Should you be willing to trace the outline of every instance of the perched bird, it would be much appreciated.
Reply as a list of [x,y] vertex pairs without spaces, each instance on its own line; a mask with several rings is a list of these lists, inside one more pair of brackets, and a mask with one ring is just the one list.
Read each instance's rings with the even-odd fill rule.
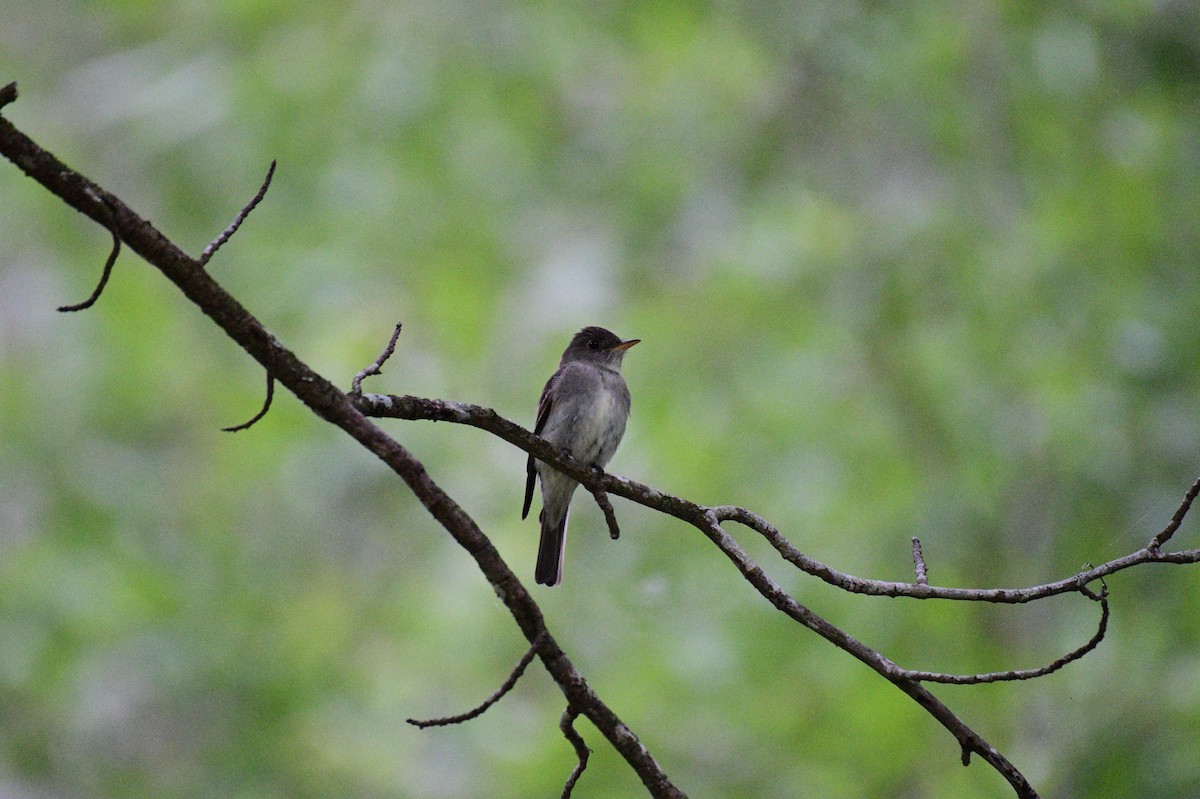
[[[563,354],[558,368],[545,385],[539,401],[534,433],[581,462],[602,469],[611,459],[623,436],[630,410],[630,393],[619,371],[624,355],[639,339],[623,340],[606,329],[592,326],[584,328],[575,335]],[[566,528],[570,502],[578,483],[550,466],[535,460],[531,454],[527,466],[527,480],[522,517],[528,516],[536,475],[540,476],[543,506],[540,514],[541,532],[535,575],[536,583],[552,586],[562,581]]]

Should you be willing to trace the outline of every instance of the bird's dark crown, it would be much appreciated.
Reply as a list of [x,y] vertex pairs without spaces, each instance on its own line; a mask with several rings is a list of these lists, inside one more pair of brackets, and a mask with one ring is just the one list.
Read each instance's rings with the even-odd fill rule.
[[626,342],[609,330],[596,326],[588,326],[577,332],[563,354],[562,362],[573,361],[593,361],[618,368],[626,348],[620,345],[630,345],[637,342]]
[[572,348],[579,347],[593,350],[602,350],[609,349],[622,343],[622,339],[607,329],[596,326],[590,326],[584,328],[574,335],[570,345]]

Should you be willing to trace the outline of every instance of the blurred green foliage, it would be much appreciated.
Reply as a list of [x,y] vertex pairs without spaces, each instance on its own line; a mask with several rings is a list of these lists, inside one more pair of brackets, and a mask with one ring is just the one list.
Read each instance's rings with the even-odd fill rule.
[[[272,157],[280,166],[268,198],[208,268],[290,348],[342,386],[379,352],[396,319],[406,323],[398,354],[368,389],[476,401],[529,425],[539,389],[572,331],[594,323],[646,341],[625,362],[635,415],[612,470],[702,502],[743,504],[769,516],[807,553],[864,577],[909,579],[909,536],[920,535],[935,583],[1027,586],[1133,551],[1164,525],[1198,468],[1200,310],[1200,10],[1182,0],[1044,3],[287,3],[13,0],[0,23],[0,82],[19,81],[23,97],[3,113],[40,143],[124,199],[195,254],[253,193]],[[262,373],[155,272],[126,252],[96,309],[64,317],[52,308],[84,298],[99,275],[109,238],[4,163],[0,198],[0,795],[94,797],[557,796],[574,759],[556,727],[563,699],[536,664],[510,697],[468,726],[420,732],[402,722],[472,707],[503,679],[525,645],[471,562],[376,461],[284,396],[251,432],[220,434],[260,405]],[[577,503],[564,586],[536,593],[561,644],[683,788],[698,797],[1007,797],[1007,785],[983,764],[962,769],[952,737],[892,687],[761,602],[694,530],[618,500],[624,535],[612,543],[594,506]],[[1200,571],[1157,567],[1112,578],[1114,622],[1100,651],[1036,683],[936,690],[1051,797],[1194,797],[1200,790]],[[762,542],[736,530],[753,555],[803,601],[905,666],[955,671],[1035,666],[1087,640],[1097,619],[1092,604],[1070,597],[1014,609],[851,598],[788,570]],[[472,429],[394,422],[386,425],[474,515],[521,576],[531,577],[537,525],[519,520],[524,455]],[[591,727],[579,725],[596,752],[578,797],[638,796],[641,785]],[[1177,545],[1197,545],[1191,520]]]

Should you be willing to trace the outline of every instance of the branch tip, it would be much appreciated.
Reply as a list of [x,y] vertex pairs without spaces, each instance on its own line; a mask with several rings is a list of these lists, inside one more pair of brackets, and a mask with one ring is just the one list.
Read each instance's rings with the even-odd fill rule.
[[11,82],[0,89],[0,109],[14,101],[18,98],[17,82]]
[[1189,489],[1179,507],[1166,527],[1151,540],[1146,548],[1156,555],[1162,546],[1171,538],[1181,525],[1195,499],[1200,493],[1200,478],[1197,478]]
[[366,377],[380,375],[384,363],[393,355],[402,327],[402,321],[397,323],[386,346],[378,358],[370,365],[357,373],[352,381],[350,393],[351,396],[362,396],[361,383]]
[[916,581],[919,586],[928,586],[927,570],[922,551],[922,546],[919,538],[913,536],[912,541],[912,552],[914,563]]
[[259,190],[250,202],[240,210],[228,227],[204,249],[199,259],[199,263],[202,267],[208,263],[215,254],[232,236],[264,197],[271,183],[277,162],[273,158],[265,179]]
[[609,530],[611,539],[616,540],[620,538],[620,531],[613,507],[608,497],[606,492],[601,489],[589,487],[589,490],[603,513]]

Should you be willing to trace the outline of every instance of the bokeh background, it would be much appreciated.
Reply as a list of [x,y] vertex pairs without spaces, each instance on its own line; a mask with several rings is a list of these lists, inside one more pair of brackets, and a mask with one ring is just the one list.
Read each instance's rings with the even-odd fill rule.
[[[7,0],[0,21],[0,82],[19,81],[23,97],[3,113],[42,144],[128,202],[196,254],[253,194],[273,157],[280,165],[267,199],[209,269],[291,349],[343,387],[404,320],[400,351],[368,389],[476,401],[530,426],[537,395],[574,330],[595,323],[645,341],[625,359],[635,412],[612,470],[703,503],[745,504],[774,520],[803,551],[862,577],[911,579],[910,536],[921,536],[936,584],[1022,587],[1133,551],[1163,526],[1200,466],[1200,11],[1192,2],[658,3],[269,2]],[[155,271],[126,252],[97,308],[74,316],[52,311],[91,292],[110,238],[4,162],[0,175],[0,795],[7,797],[557,797],[575,758],[556,728],[563,698],[538,666],[484,718],[458,728],[418,731],[403,722],[473,707],[501,681],[526,646],[473,564],[376,460],[285,395],[251,432],[219,433],[259,409],[263,373]],[[1004,797],[1011,791],[985,764],[963,769],[952,737],[868,669],[774,612],[694,530],[617,499],[624,536],[612,543],[593,504],[577,503],[563,587],[535,592],[561,645],[683,789],[698,797]],[[1154,566],[1114,576],[1112,630],[1099,652],[1033,683],[935,690],[1051,797],[1196,797],[1200,787],[1200,570]],[[1086,641],[1097,609],[1076,596],[1009,609],[848,596],[792,571],[749,533],[732,528],[765,568],[804,602],[905,666],[961,672],[1037,666]],[[519,521],[524,454],[473,429],[387,421],[531,583],[537,524]],[[643,789],[594,729],[579,725],[596,752],[576,796],[629,797]],[[1196,520],[1187,521],[1176,545],[1197,547]]]

